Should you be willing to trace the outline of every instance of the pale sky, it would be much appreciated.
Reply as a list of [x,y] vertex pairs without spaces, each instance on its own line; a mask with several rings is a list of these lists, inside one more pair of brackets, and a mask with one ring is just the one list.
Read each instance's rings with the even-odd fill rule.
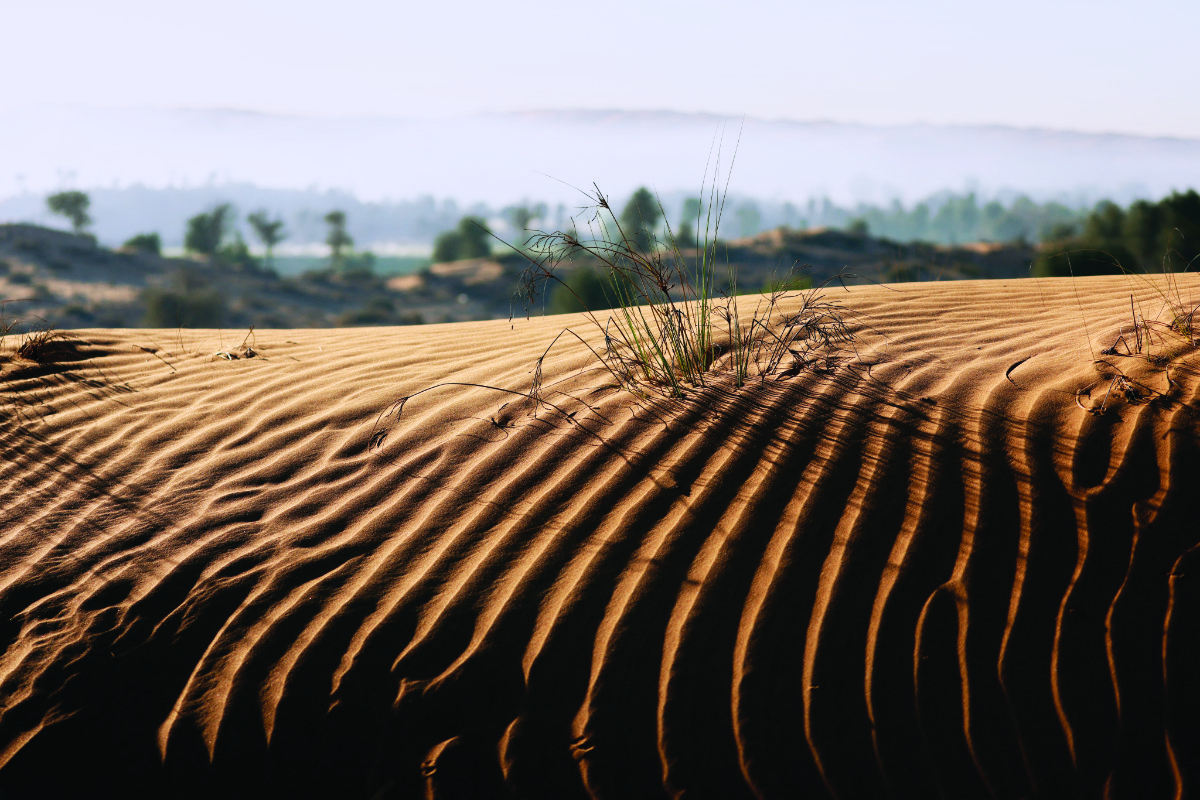
[[113,108],[226,108],[322,116],[445,117],[481,111],[590,108],[658,109],[782,119],[897,124],[918,122],[988,124],[1200,138],[1200,111],[1189,79],[1197,73],[1194,32],[1200,29],[1200,2],[1179,0],[1022,0],[984,3],[959,0],[776,2],[771,0],[574,3],[547,0],[413,3],[217,0],[201,3],[134,0],[66,0],[51,3],[5,2],[0,17],[6,35],[0,58],[4,104],[19,107],[48,103]]

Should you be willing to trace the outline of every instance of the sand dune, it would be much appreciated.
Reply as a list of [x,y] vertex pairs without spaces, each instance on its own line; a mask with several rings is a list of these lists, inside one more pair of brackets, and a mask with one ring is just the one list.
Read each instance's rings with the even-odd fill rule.
[[[158,797],[780,798],[1181,797],[1200,793],[1200,374],[1200,354],[1170,336],[1147,345],[1157,361],[1123,355],[1135,342],[1129,303],[1150,319],[1162,310],[1158,293],[1142,280],[1108,278],[857,287],[842,299],[859,314],[857,351],[815,370],[735,391],[723,378],[679,401],[641,401],[607,388],[580,345],[565,345],[546,362],[546,383],[568,417],[497,392],[451,385],[414,397],[399,416],[386,413],[397,398],[444,381],[525,389],[534,360],[570,317],[401,328],[238,332],[81,330],[40,363],[4,361],[0,521],[0,798],[65,796],[68,791]],[[1200,281],[1186,281],[1181,296],[1200,303]]]

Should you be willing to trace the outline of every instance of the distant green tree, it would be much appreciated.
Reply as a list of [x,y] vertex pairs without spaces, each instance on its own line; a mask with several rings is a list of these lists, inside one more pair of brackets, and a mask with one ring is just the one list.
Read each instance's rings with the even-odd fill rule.
[[482,218],[474,216],[467,216],[460,219],[456,229],[443,232],[436,237],[432,259],[436,263],[440,263],[464,259],[488,257],[491,253],[490,244],[490,232]]
[[265,209],[250,214],[247,218],[257,237],[264,246],[266,251],[265,260],[265,267],[270,269],[272,265],[273,247],[284,239],[286,235],[283,231],[283,219],[270,220]]
[[1097,204],[1085,222],[1083,238],[1088,242],[1101,248],[1115,245],[1122,241],[1125,224],[1125,215],[1123,210],[1116,204],[1108,200],[1103,200]]
[[472,215],[461,219],[458,225],[458,231],[460,238],[459,258],[482,258],[491,255],[490,240],[491,236],[484,219]]
[[675,245],[680,248],[693,248],[697,246],[695,231],[692,223],[690,219],[682,219],[674,232]]
[[996,224],[994,230],[994,236],[997,241],[1006,242],[1028,242],[1032,240],[1037,229],[1037,221],[1041,209],[1029,197],[1022,195],[1015,200]]
[[519,247],[524,245],[528,240],[528,230],[530,222],[535,218],[535,212],[527,206],[522,205],[520,206],[513,206],[505,209],[506,214],[515,231],[516,241],[512,242]]
[[647,252],[651,249],[653,242],[653,233],[662,215],[662,208],[654,196],[645,186],[636,190],[620,214],[619,221],[624,234],[637,249]]
[[996,241],[1001,240],[997,232],[1007,210],[999,201],[993,200],[984,206],[981,213],[981,225],[980,238],[990,241]]
[[865,238],[869,236],[870,230],[868,221],[860,216],[851,220],[846,227],[846,232],[853,236]]
[[90,199],[86,193],[78,191],[64,191],[47,197],[47,206],[51,212],[67,217],[71,223],[74,233],[81,234],[92,221],[87,212],[90,204]]
[[344,250],[353,247],[354,242],[346,230],[346,214],[341,211],[335,210],[328,213],[324,218],[330,229],[325,242],[331,248],[331,267],[336,271],[341,271],[344,259]]
[[459,237],[457,229],[441,232],[435,239],[434,246],[431,258],[434,263],[443,263],[457,260],[459,249]]
[[796,205],[790,201],[784,203],[782,207],[782,225],[787,228],[796,228],[803,229],[804,225],[797,224],[802,221],[799,217],[799,211]]
[[868,230],[879,236],[896,239],[902,239],[908,216],[897,198],[893,200],[888,210],[876,207],[859,208],[859,217],[868,225]]
[[979,237],[979,228],[980,212],[975,193],[971,192],[965,198],[961,198],[957,203],[956,211],[958,219],[958,226],[964,241],[977,241]]
[[929,240],[930,236],[930,209],[927,203],[919,203],[913,210],[909,216],[909,221],[912,239],[919,241]]
[[232,207],[228,202],[214,207],[209,212],[196,215],[188,220],[184,243],[185,250],[192,253],[211,257],[215,256],[223,241]]
[[1044,242],[1059,242],[1071,239],[1077,235],[1078,231],[1077,226],[1072,223],[1060,223],[1047,224],[1041,237]]
[[[1149,268],[1161,259],[1166,250],[1166,241],[1169,230],[1163,206],[1140,199],[1131,205],[1125,215],[1122,230],[1124,244],[1135,256],[1143,267]],[[1130,268],[1135,265],[1125,265]]]
[[943,203],[930,221],[930,226],[936,241],[943,243],[956,244],[959,240],[957,209],[951,199]]
[[743,205],[737,209],[736,214],[739,221],[740,235],[743,237],[748,237],[756,235],[759,231],[761,226],[761,213],[758,207],[755,203],[751,202]]
[[948,197],[933,218],[931,223],[932,231],[936,240],[948,244],[955,244],[977,238],[977,228],[979,217],[979,212],[974,193],[970,193],[965,197]]
[[161,240],[158,233],[148,233],[146,234],[139,234],[129,239],[122,245],[122,249],[132,251],[146,253],[156,255],[161,255]]
[[683,204],[680,221],[674,233],[677,246],[682,247],[697,247],[697,240],[696,227],[701,208],[701,202],[699,198],[686,198]]
[[[1195,189],[1182,193],[1174,193],[1160,202],[1163,210],[1163,221],[1166,243],[1170,249],[1169,259],[1173,260],[1177,254],[1181,262],[1177,267],[1188,266],[1194,269],[1200,256],[1200,194]],[[1170,262],[1163,265],[1171,269]]]
[[1056,202],[1049,202],[1041,207],[1039,212],[1040,224],[1038,230],[1039,239],[1043,241],[1058,241],[1076,236],[1080,227],[1079,213],[1064,205]]

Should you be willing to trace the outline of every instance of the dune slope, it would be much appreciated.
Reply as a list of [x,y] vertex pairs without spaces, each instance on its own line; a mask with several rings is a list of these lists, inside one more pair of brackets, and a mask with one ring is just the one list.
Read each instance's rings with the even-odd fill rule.
[[[1116,278],[859,287],[840,298],[857,313],[858,350],[781,380],[734,389],[720,377],[682,401],[640,401],[608,388],[581,346],[563,345],[545,366],[560,414],[505,393],[450,385],[414,397],[399,416],[388,411],[397,398],[445,381],[524,390],[535,359],[570,317],[404,328],[241,332],[81,330],[38,363],[6,360],[0,388],[0,797],[42,797],[108,789],[130,796],[651,798],[826,797],[1168,797],[1200,792],[1200,521],[1200,353],[1155,326],[1139,357],[1131,314],[1161,319],[1161,296],[1144,282]],[[1200,303],[1200,280],[1179,284],[1183,298]]]

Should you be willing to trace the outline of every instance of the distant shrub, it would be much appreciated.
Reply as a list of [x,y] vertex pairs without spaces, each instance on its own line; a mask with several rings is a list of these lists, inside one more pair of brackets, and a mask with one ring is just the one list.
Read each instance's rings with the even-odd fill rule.
[[306,281],[331,285],[335,276],[333,270],[329,268],[322,268],[318,269],[311,269],[305,270],[300,277]]
[[176,291],[151,286],[142,292],[142,302],[144,306],[143,327],[160,328],[186,327],[191,328],[208,328],[221,326],[225,308],[224,296],[210,290],[185,289]]
[[340,278],[344,281],[350,283],[369,283],[375,279],[375,275],[372,270],[359,267],[348,268],[341,273]]
[[917,267],[912,265],[893,265],[886,269],[884,273],[884,281],[894,283],[914,282],[919,280],[919,272]]
[[217,259],[228,264],[245,269],[253,270],[258,268],[259,261],[253,257],[240,233],[235,232],[234,240],[219,247],[216,252]]
[[337,318],[336,323],[339,327],[350,327],[396,325],[411,325],[424,324],[424,318],[420,312],[412,311],[398,312],[391,300],[385,297],[377,297],[368,302],[364,308],[354,311],[349,311],[342,314]]
[[161,240],[158,233],[145,233],[136,235],[126,241],[122,246],[123,250],[150,254],[155,255],[161,255]]
[[739,291],[738,294],[771,294],[777,292],[805,291],[813,288],[814,283],[811,276],[798,274],[791,272],[784,278],[780,279],[773,278],[758,288],[746,291]]
[[376,259],[373,253],[368,252],[346,254],[342,261],[341,275],[343,279],[353,282],[371,281],[375,276],[375,267]]

